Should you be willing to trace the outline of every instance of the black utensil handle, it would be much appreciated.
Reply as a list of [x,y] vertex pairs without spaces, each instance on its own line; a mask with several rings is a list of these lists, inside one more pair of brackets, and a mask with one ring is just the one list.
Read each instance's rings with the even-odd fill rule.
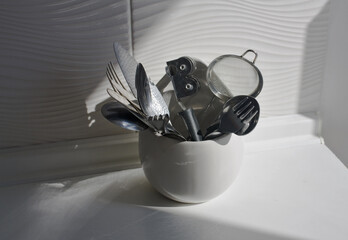
[[205,136],[209,135],[210,134],[219,130],[220,122],[221,121],[216,121],[216,122],[212,124],[212,125],[207,128]]
[[196,117],[194,113],[192,108],[187,108],[189,109],[184,110],[181,112],[179,112],[179,114],[183,119],[190,134],[192,141],[202,141],[202,135],[200,131],[199,125]]

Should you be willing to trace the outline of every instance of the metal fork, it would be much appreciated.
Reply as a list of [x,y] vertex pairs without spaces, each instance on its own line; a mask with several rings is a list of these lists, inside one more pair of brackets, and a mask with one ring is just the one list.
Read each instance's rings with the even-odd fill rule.
[[158,133],[163,134],[165,132],[165,128],[169,121],[169,115],[167,114],[163,115],[160,115],[148,116],[147,120],[154,128]]
[[170,120],[170,118],[168,114],[163,114],[165,115],[158,115],[150,116],[147,118],[147,122],[151,125],[153,130],[160,135],[161,135],[176,139],[180,141],[186,141],[186,138],[175,129],[172,124]]
[[135,111],[139,114],[143,116],[145,116],[139,105],[136,100],[131,92],[124,86],[122,82],[119,78],[114,68],[112,63],[110,62],[107,67],[106,70],[106,75],[114,91],[108,91],[109,95],[116,100],[124,104],[124,106],[127,102],[131,107],[131,110]]

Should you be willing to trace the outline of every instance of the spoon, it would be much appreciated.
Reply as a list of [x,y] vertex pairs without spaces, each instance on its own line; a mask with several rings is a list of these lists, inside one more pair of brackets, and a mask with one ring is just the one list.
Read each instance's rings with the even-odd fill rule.
[[126,108],[121,104],[117,102],[111,102],[104,104],[101,109],[101,111],[104,117],[112,123],[117,125],[123,128],[134,131],[140,131],[144,130],[148,128],[148,126],[137,117],[136,118],[136,113]]
[[[150,81],[142,64],[138,63],[136,71],[135,81],[137,92],[137,96],[139,104],[142,110],[147,117],[150,125],[161,125],[161,135],[165,136],[178,139],[182,141],[186,140],[174,127],[169,119],[170,113],[163,97],[158,88]],[[153,129],[157,130],[155,126]]]
[[142,64],[141,63],[137,64],[135,78],[135,84],[137,92],[137,98],[142,110],[148,117],[152,116],[169,114],[169,111],[164,99],[160,92],[154,83],[150,81],[144,68]]

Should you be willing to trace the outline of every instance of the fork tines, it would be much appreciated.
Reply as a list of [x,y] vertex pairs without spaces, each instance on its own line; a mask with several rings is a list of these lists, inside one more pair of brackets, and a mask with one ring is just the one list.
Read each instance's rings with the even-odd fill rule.
[[[114,67],[113,66],[112,62],[109,62],[107,67],[107,71],[106,73],[108,77],[109,78],[113,79],[116,83],[120,85],[124,90],[131,91],[127,89],[122,82],[118,76]],[[112,82],[111,83],[112,85]]]
[[248,96],[246,96],[241,100],[234,106],[233,107],[233,111],[242,122],[244,125],[241,130],[240,130],[235,134],[242,135],[252,130],[255,126],[258,120],[259,114],[259,105],[255,98]]
[[163,114],[165,115],[159,115],[149,116],[147,119],[148,122],[153,126],[155,130],[161,133],[165,131],[164,130],[166,126],[169,121],[169,115],[167,114]]
[[[242,120],[246,119],[246,117],[248,117],[247,119],[249,119],[251,115],[252,116],[254,117],[257,114],[258,110],[255,111],[257,112],[251,112],[255,109],[255,105],[253,103],[253,99],[250,98],[252,97],[246,96],[234,106],[233,105],[233,110],[238,117],[238,118]],[[249,120],[249,121],[252,119],[252,118]]]
[[117,94],[116,96],[113,94],[109,95],[118,101],[120,100],[120,98],[124,99],[140,114],[142,114],[142,110],[137,102],[132,100],[136,100],[134,96],[130,91],[130,90],[125,87],[120,79],[117,74],[111,62],[108,63],[106,70],[106,75],[113,89],[115,94]]

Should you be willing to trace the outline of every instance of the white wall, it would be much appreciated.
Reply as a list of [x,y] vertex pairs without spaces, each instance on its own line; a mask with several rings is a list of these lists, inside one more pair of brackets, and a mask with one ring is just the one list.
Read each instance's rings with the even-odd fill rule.
[[164,73],[165,61],[186,55],[199,58],[208,64],[216,57],[223,54],[242,54],[245,50],[251,48],[260,54],[256,62],[264,77],[264,88],[258,99],[262,107],[261,112],[262,117],[290,114],[301,112],[314,112],[318,110],[327,42],[327,30],[329,14],[329,4],[327,0],[311,1],[302,0],[298,1],[289,0],[281,1],[263,1],[259,0],[247,1],[228,1],[224,0],[214,1],[205,0],[195,1],[188,1],[138,0],[133,1],[134,40],[135,56],[143,63],[153,80],[158,80]]
[[[262,109],[261,113],[263,117],[289,114],[301,112],[314,112],[318,110],[327,43],[328,7],[327,0],[241,1],[187,1],[133,0],[130,9],[126,0],[84,1],[80,0],[74,1],[64,0],[45,1],[41,0],[15,1],[1,1],[0,14],[0,93],[1,97],[0,110],[0,148],[5,148],[125,133],[127,131],[110,124],[101,116],[99,109],[108,96],[105,90],[109,85],[105,77],[105,67],[108,61],[113,60],[112,41],[119,41],[126,47],[133,44],[135,57],[144,64],[150,75],[156,83],[164,73],[165,61],[185,55],[199,58],[208,63],[219,55],[228,53],[241,54],[247,49],[252,48],[259,53],[257,64],[264,76],[264,89],[259,98]],[[129,34],[131,30],[134,42],[132,42]],[[126,14],[132,11],[132,18]]]
[[127,48],[129,44],[129,38],[128,5],[126,0],[83,1],[57,0],[50,1],[38,0],[21,1],[17,0],[1,1],[0,8],[0,124],[0,148],[3,148],[94,137],[127,132],[113,126],[101,116],[98,110],[102,101],[109,98],[105,91],[109,84],[105,76],[106,63],[114,58],[112,45],[115,40],[119,41]]
[[322,125],[322,133],[326,144],[340,159],[348,167],[348,108],[347,104],[348,100],[348,76],[347,72],[348,46],[348,33],[347,29],[348,21],[348,1],[344,0],[337,0],[332,2],[331,19],[330,23],[329,40],[327,59],[327,64],[323,86],[321,109]]

